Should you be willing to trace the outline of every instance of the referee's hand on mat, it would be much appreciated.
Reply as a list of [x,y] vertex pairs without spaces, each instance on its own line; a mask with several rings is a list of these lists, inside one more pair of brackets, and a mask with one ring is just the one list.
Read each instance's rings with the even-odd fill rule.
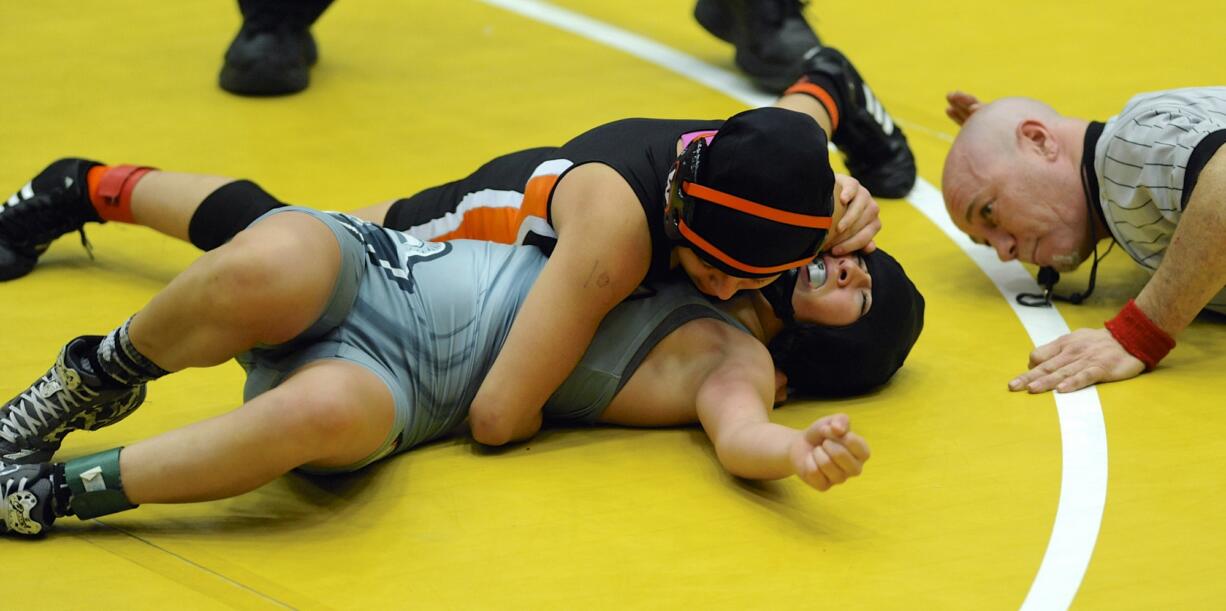
[[1137,376],[1145,370],[1144,363],[1126,351],[1106,329],[1079,329],[1035,349],[1031,354],[1029,361],[1030,370],[1011,381],[1008,386],[1011,391],[1025,390],[1032,393],[1040,393],[1055,390],[1059,392],[1071,392],[1096,383],[1124,380]]

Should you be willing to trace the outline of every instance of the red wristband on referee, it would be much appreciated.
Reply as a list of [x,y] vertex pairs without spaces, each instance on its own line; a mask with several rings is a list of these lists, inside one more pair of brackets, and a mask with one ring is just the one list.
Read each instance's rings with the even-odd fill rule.
[[1150,320],[1131,298],[1118,315],[1104,324],[1106,328],[1125,350],[1145,364],[1147,370],[1151,370],[1173,349],[1176,344],[1174,339]]

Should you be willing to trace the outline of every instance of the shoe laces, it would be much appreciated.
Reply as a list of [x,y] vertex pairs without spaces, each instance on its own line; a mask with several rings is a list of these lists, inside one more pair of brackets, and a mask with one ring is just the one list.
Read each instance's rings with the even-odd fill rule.
[[0,420],[0,437],[12,444],[24,445],[21,441],[41,437],[56,428],[73,409],[90,401],[101,394],[81,382],[80,373],[70,368],[57,366],[9,404]]
[[85,250],[91,261],[95,259],[92,244],[88,239],[83,224],[78,230],[80,237],[82,246]]
[[45,250],[51,241],[75,229],[80,232],[82,243],[92,258],[92,246],[84,233],[84,224],[88,219],[84,214],[74,211],[71,206],[56,201],[52,194],[40,193],[29,198],[15,202],[0,205],[0,240],[19,248],[31,248],[40,253]]
[[21,470],[21,466],[14,464],[9,464],[0,462],[0,474],[4,475],[3,484],[3,491],[0,495],[5,498],[14,493],[24,491],[28,485],[34,482],[28,476],[24,475],[19,478],[7,477],[9,475]]

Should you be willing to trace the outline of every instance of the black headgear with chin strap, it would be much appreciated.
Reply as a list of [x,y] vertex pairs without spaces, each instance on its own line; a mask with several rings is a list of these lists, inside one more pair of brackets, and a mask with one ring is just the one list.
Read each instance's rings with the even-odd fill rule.
[[[778,368],[787,375],[789,386],[809,395],[844,396],[864,393],[888,381],[902,365],[922,331],[925,306],[924,298],[908,277],[900,264],[883,250],[878,249],[872,253],[861,254],[872,277],[872,306],[868,312],[850,325],[833,327],[785,319],[785,328],[769,342],[768,346]],[[788,310],[795,281],[794,277],[792,282],[779,289],[777,299],[786,297]]]

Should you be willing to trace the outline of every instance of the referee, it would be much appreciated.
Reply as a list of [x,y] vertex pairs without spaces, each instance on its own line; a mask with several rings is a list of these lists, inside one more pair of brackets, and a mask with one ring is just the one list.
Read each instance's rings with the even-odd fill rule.
[[1031,352],[1030,370],[1009,382],[1010,390],[1070,392],[1097,382],[1124,380],[1154,368],[1175,345],[1175,338],[1203,308],[1226,314],[1226,152],[1219,151],[1226,140],[1226,86],[1168,90],[1135,96],[1118,115],[1103,123],[1062,116],[1045,103],[1026,98],[1006,98],[985,105],[961,91],[948,95],[948,116],[963,126],[946,159],[942,189],[951,218],[973,241],[993,247],[1002,260],[1018,260],[1063,271],[1073,270],[1089,258],[1099,240],[1111,238],[1152,275],[1143,290],[1101,329],[1079,329]]

